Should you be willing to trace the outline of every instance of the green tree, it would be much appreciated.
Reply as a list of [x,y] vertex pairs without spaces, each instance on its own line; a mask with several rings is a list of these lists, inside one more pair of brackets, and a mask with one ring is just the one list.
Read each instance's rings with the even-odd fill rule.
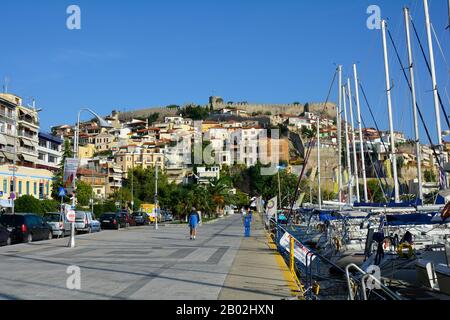
[[92,197],[92,187],[88,184],[82,181],[77,181],[76,197],[79,206],[83,206],[84,207],[89,205],[91,197]]
[[29,195],[24,195],[17,199],[16,199],[14,204],[15,206],[15,212],[20,213],[30,213],[42,215],[44,212],[40,201],[34,197]]
[[185,117],[190,118],[194,120],[204,120],[208,118],[210,114],[210,112],[208,109],[201,106],[193,106],[189,105],[180,110],[183,117]]
[[155,113],[151,114],[148,118],[148,122],[151,126],[152,125],[156,122],[157,122],[160,116],[160,114],[158,113]]

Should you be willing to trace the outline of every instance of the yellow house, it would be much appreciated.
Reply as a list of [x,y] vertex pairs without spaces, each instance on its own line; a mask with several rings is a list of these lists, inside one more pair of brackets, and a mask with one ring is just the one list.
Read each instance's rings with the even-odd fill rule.
[[207,132],[212,128],[219,126],[219,123],[215,121],[204,121],[203,120],[201,128],[203,134]]
[[25,195],[31,195],[38,199],[51,199],[51,195],[53,179],[53,173],[48,170],[32,168],[20,166],[16,166],[17,170],[13,173],[14,166],[10,165],[0,165],[0,182],[1,200],[7,200],[11,195],[13,188],[13,174],[15,179],[16,198]]
[[87,144],[84,146],[79,146],[79,158],[84,159],[86,159],[93,158],[96,151],[95,145],[93,144]]

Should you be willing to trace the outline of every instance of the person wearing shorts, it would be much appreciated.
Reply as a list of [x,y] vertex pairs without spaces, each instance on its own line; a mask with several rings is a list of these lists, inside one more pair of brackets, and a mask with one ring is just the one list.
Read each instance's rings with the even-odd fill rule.
[[197,231],[198,225],[200,221],[200,217],[195,208],[192,208],[192,210],[188,218],[188,221],[190,229],[190,238],[191,240],[195,240],[197,235]]

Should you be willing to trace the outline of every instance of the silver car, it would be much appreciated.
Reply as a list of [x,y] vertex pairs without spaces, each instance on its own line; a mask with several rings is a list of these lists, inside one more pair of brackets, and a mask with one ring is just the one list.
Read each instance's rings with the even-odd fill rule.
[[91,212],[81,211],[76,211],[75,227],[75,231],[78,233],[91,233],[93,230],[94,232],[93,228],[95,223]]
[[54,213],[48,213],[44,214],[44,220],[50,225],[52,230],[53,236],[59,237],[63,237],[70,234],[71,230],[71,226],[70,222],[68,222],[64,213],[56,212]]

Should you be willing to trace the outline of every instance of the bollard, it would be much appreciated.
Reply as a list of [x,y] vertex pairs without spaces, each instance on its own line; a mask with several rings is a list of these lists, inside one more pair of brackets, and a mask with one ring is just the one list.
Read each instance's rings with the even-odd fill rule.
[[291,235],[290,240],[290,261],[289,266],[290,264],[290,270],[292,274],[295,274],[295,257],[294,253],[295,247],[295,241],[293,237]]
[[244,217],[244,225],[245,233],[245,237],[250,237],[251,231],[251,224],[252,216],[250,215],[248,215]]

